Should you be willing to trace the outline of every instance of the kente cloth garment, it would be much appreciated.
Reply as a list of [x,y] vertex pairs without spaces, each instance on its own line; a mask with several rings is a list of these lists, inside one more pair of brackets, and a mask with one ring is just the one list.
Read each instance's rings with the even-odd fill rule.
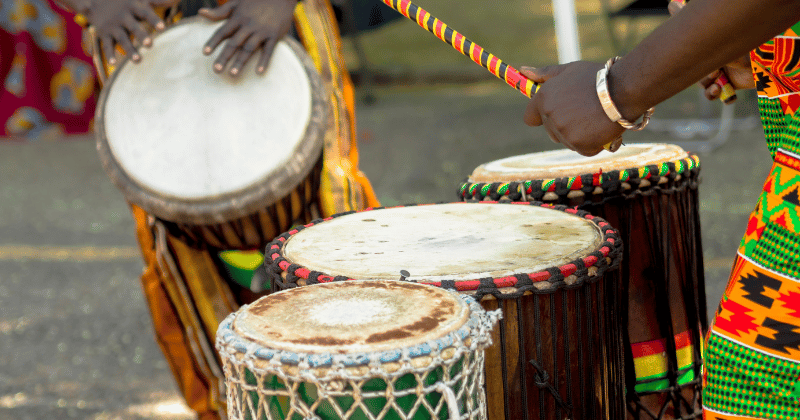
[[774,162],[741,242],[728,284],[707,339],[703,394],[704,420],[742,419],[800,419],[800,134],[800,113],[800,63],[800,23],[751,52],[751,61],[758,92],[758,101],[768,147]]
[[23,137],[35,140],[45,135],[57,137],[60,133],[83,133],[90,130],[95,110],[95,76],[89,52],[82,40],[82,28],[74,22],[74,16],[50,0],[1,0],[0,5],[0,92],[0,137]]
[[[217,256],[219,250],[189,245],[181,238],[171,235],[164,223],[135,206],[131,206],[145,265],[141,279],[144,292],[152,317],[156,338],[174,375],[179,391],[201,420],[226,419],[226,396],[221,363],[214,347],[216,329],[225,316],[258,297],[246,289],[226,280]],[[328,92],[332,111],[324,141],[322,171],[319,194],[322,215],[326,217],[339,212],[357,210],[379,205],[367,178],[358,169],[358,153],[355,134],[354,91],[344,63],[335,16],[328,0],[304,0],[298,3],[294,17],[298,35],[321,75]]]

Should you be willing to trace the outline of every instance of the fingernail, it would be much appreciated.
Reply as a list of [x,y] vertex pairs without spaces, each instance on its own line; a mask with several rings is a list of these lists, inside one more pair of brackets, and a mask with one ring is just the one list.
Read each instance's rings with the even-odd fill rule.
[[132,60],[135,61],[139,61],[141,57],[137,54],[133,54],[132,56]]
[[116,63],[116,59],[112,57],[108,61],[109,65],[115,65]]
[[152,39],[148,37],[143,40],[143,45],[147,47],[150,47],[152,44]]
[[214,69],[217,71],[222,71],[223,67],[222,64],[221,64],[218,63],[214,65]]
[[233,75],[237,75],[239,71],[239,69],[237,68],[232,68],[230,71],[231,74]]
[[156,25],[156,29],[161,30],[163,30],[165,28],[165,24],[162,22],[158,22]]
[[208,47],[208,46],[203,49],[204,54],[206,54],[206,55],[211,53],[212,51],[211,47]]
[[259,73],[263,73],[265,71],[265,67],[261,66],[260,68],[259,66],[257,70]]
[[521,69],[519,70],[524,71],[533,71],[536,69],[533,67],[523,66],[519,68]]

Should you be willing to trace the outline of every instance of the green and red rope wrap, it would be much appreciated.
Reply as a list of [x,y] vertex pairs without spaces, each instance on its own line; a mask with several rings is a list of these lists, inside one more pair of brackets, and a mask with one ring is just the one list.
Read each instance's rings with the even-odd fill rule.
[[387,5],[400,13],[451,46],[458,51],[499,78],[503,80],[509,85],[530,98],[539,86],[521,74],[514,68],[457,32],[440,20],[434,17],[428,12],[408,0],[381,0]]

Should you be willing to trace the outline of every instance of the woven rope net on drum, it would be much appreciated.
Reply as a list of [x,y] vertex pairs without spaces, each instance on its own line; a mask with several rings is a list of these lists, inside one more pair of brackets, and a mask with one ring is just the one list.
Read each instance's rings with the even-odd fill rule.
[[500,316],[499,310],[479,316],[480,306],[469,298],[473,314],[464,326],[442,338],[407,348],[380,352],[351,354],[306,354],[268,349],[240,337],[230,329],[237,313],[231,314],[221,325],[217,340],[217,348],[222,358],[226,377],[229,417],[233,420],[333,420],[360,420],[485,419],[484,372],[484,349],[492,343],[488,335]]

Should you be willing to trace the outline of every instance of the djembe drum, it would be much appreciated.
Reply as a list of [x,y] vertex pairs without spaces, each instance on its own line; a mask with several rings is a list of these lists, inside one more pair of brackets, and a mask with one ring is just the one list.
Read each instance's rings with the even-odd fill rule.
[[625,334],[627,400],[630,415],[636,419],[697,418],[701,417],[700,392],[701,343],[707,328],[707,317],[697,192],[699,160],[696,155],[686,153],[678,146],[663,144],[631,144],[612,154],[604,151],[593,157],[584,157],[566,150],[537,153],[498,160],[479,166],[458,191],[464,200],[520,201],[535,200],[573,206],[603,218],[618,230],[626,246],[621,268],[627,316],[623,317]]
[[280,236],[266,248],[265,265],[277,289],[348,280],[402,280],[439,286],[473,296],[488,310],[502,309],[503,319],[492,335],[493,345],[486,350],[486,388],[489,419],[618,419],[624,416],[623,372],[617,304],[618,286],[605,275],[619,261],[621,244],[614,229],[602,220],[579,210],[534,205],[456,203],[378,209],[340,215],[300,227]]
[[292,226],[318,217],[318,188],[328,107],[322,82],[306,52],[296,41],[286,38],[277,44],[266,74],[255,75],[253,59],[237,78],[212,72],[213,57],[201,54],[203,45],[221,24],[195,19],[186,19],[156,36],[151,49],[141,49],[142,63],[137,65],[124,60],[106,83],[100,96],[96,119],[97,147],[105,169],[127,200],[163,220],[172,232],[188,241],[222,249],[260,248],[274,237]]
[[221,323],[217,336],[217,347],[223,360],[227,386],[228,410],[231,420],[281,420],[285,419],[354,420],[429,420],[486,419],[483,385],[484,348],[489,344],[490,331],[500,316],[499,312],[487,313],[472,299],[440,288],[398,281],[366,281],[328,284],[284,291],[264,297],[232,314]]

